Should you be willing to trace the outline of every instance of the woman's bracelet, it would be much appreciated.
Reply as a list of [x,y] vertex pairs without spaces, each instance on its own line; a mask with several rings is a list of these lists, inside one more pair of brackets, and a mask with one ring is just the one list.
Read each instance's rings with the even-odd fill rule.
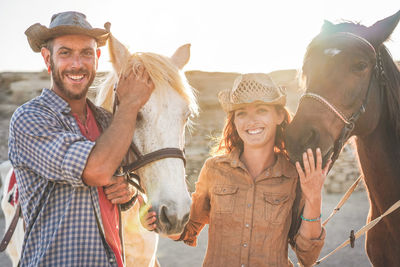
[[320,216],[316,218],[312,219],[308,219],[303,216],[303,214],[300,215],[302,216],[300,216],[302,220],[310,222],[314,222],[322,220],[321,219],[322,214],[320,214]]

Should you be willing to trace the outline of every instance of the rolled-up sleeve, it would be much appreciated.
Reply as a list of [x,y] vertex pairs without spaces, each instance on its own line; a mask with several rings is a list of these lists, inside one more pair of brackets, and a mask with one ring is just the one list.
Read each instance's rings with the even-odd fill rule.
[[312,266],[317,260],[323,247],[326,234],[326,232],[324,228],[322,228],[321,234],[319,238],[315,239],[310,239],[306,238],[299,233],[298,232],[294,238],[294,244],[295,244],[293,248],[296,254],[298,259],[303,266]]
[[29,169],[33,171],[42,177],[58,183],[67,183],[73,186],[85,186],[81,178],[88,157],[95,144],[79,134],[70,131],[66,131],[61,122],[49,114],[41,112],[23,112],[23,111],[15,113],[11,121],[10,128],[9,153],[9,157],[12,163],[15,168],[25,168],[29,165]]
[[197,182],[195,191],[192,195],[192,203],[190,213],[190,218],[179,240],[183,240],[185,244],[192,246],[196,246],[197,242],[197,237],[205,225],[209,223],[210,204],[208,180],[209,180],[208,173],[208,165],[206,161],[201,171]]

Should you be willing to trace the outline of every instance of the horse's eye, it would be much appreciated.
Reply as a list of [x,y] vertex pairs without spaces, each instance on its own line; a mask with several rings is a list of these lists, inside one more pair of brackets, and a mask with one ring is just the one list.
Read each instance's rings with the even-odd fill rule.
[[352,71],[355,72],[359,72],[364,71],[367,67],[368,66],[366,62],[362,61],[359,62],[352,66]]

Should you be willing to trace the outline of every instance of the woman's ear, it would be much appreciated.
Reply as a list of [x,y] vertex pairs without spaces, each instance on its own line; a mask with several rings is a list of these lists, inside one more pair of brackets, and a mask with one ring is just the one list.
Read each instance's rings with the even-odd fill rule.
[[278,118],[277,125],[281,125],[284,122],[285,118],[285,109],[280,107],[277,107],[276,109],[278,116]]

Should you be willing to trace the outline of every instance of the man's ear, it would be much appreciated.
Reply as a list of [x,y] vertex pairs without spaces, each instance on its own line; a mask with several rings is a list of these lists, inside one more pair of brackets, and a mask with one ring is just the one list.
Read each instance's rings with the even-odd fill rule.
[[51,68],[50,67],[50,59],[51,55],[50,50],[45,47],[42,47],[41,50],[41,54],[43,58],[47,69]]
[[97,48],[96,51],[96,57],[97,55],[96,62],[96,71],[98,68],[98,62],[101,55],[101,49]]

